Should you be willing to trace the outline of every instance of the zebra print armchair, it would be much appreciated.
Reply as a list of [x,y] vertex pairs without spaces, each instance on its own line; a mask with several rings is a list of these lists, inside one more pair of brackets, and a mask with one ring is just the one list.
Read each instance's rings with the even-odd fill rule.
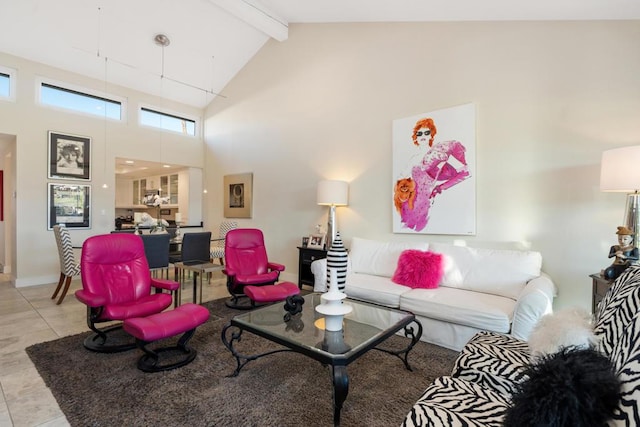
[[[517,384],[527,379],[525,372],[531,358],[527,343],[507,335],[488,332],[481,332],[472,338],[462,351],[455,363],[451,376],[438,378],[427,389],[406,417],[403,426],[444,426],[457,425],[500,426],[510,403],[510,397],[515,390]],[[610,426],[635,426],[640,414],[640,267],[629,267],[616,281],[602,300],[595,315],[594,333],[599,339],[598,350],[610,359],[622,384],[622,397]]]

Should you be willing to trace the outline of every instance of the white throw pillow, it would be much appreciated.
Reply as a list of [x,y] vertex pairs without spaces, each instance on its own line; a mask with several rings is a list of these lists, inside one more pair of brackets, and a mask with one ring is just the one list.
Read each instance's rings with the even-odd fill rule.
[[587,348],[594,346],[598,340],[593,332],[593,327],[590,313],[581,308],[568,308],[541,317],[531,333],[528,342],[532,360],[546,355],[555,353],[561,349],[566,347]]
[[426,242],[382,242],[354,237],[352,240],[349,255],[353,272],[388,277],[392,277],[396,269],[397,265],[398,259],[402,251],[409,249],[427,250],[430,245]]
[[528,281],[541,275],[542,258],[540,252],[511,250],[498,250],[479,248],[474,248],[434,242],[430,246],[430,250],[444,255],[444,276],[442,280],[442,286],[453,287],[502,296],[516,299]]

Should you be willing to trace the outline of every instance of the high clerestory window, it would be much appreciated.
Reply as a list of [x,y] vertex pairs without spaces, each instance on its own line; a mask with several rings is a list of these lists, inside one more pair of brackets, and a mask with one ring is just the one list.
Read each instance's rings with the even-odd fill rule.
[[140,122],[142,125],[149,126],[169,131],[177,132],[183,134],[192,136],[196,136],[196,120],[151,109],[146,107],[140,107]]
[[15,100],[15,91],[16,71],[12,69],[5,67],[0,66],[0,100]]
[[4,98],[8,98],[10,95],[10,84],[11,80],[9,74],[1,73],[0,71],[0,96]]
[[83,90],[64,85],[42,82],[40,88],[40,102],[43,104],[101,117],[105,117],[116,120],[122,120],[123,110],[123,102],[119,100],[105,97],[93,93],[89,90]]

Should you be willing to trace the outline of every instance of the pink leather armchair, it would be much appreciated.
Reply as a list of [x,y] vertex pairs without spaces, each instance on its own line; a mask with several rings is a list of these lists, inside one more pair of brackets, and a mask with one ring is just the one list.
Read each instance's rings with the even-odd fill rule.
[[284,265],[271,262],[268,259],[262,231],[258,229],[234,229],[227,233],[225,241],[225,261],[226,265],[222,272],[227,275],[227,288],[232,297],[226,304],[228,307],[242,309],[252,308],[249,300],[246,304],[240,304],[240,298],[245,297],[244,287],[248,285],[258,286],[274,284],[279,278],[280,272],[286,270]]
[[[90,329],[95,332],[84,341],[84,346],[89,350],[106,353],[123,351],[135,348],[135,340],[121,333],[119,338],[108,339],[108,334],[122,327],[121,323],[102,329],[95,327],[98,322],[123,321],[130,318],[145,317],[162,311],[172,304],[171,292],[178,289],[180,283],[170,280],[151,278],[142,240],[138,235],[117,233],[90,237],[84,242],[81,257],[81,276],[83,289],[76,291],[75,297],[87,306],[87,323]],[[170,293],[151,293],[151,287],[161,290],[168,290]]]

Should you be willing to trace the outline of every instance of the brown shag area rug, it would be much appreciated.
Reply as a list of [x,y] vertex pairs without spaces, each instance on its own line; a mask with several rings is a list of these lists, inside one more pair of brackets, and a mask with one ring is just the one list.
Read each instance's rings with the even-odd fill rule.
[[[226,377],[235,370],[235,360],[221,342],[221,330],[228,320],[239,312],[225,307],[223,299],[202,304],[211,311],[211,320],[198,328],[189,344],[198,351],[197,358],[189,365],[172,371],[148,374],[138,370],[135,365],[141,353],[139,349],[117,354],[101,354],[86,350],[82,343],[88,332],[34,345],[26,350],[72,426],[329,426],[333,424],[333,407],[331,369],[305,356],[291,352],[278,353],[250,362],[237,377]],[[387,426],[400,425],[411,407],[434,378],[449,374],[458,353],[420,341],[408,356],[414,372],[406,370],[400,359],[373,349],[348,366],[349,392],[341,413],[341,426]],[[246,354],[253,354],[277,348],[277,345],[245,331],[236,348]],[[407,338],[393,335],[385,344],[401,348]]]

